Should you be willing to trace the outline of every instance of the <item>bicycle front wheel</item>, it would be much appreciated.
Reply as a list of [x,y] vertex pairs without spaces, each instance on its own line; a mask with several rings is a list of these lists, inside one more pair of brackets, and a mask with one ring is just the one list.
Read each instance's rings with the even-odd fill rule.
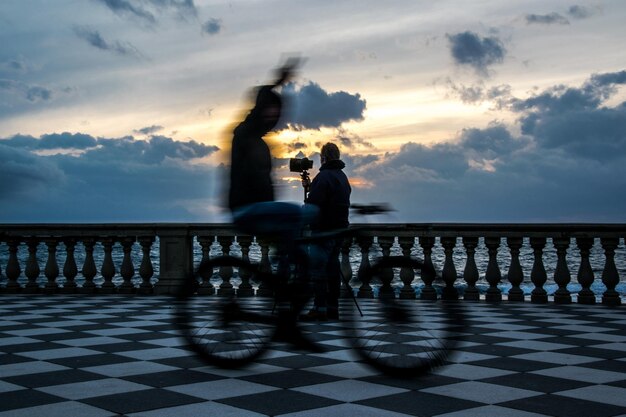
[[366,272],[367,283],[382,284],[375,299],[358,300],[363,312],[362,318],[356,310],[351,316],[352,322],[348,329],[351,343],[363,361],[388,375],[403,377],[418,376],[444,364],[449,354],[456,345],[458,332],[462,327],[462,316],[455,302],[437,301],[425,302],[417,300],[398,299],[391,284],[397,274],[403,269],[407,271],[420,272],[424,264],[409,258],[389,256],[382,259]]
[[237,368],[251,362],[265,351],[275,332],[275,321],[270,315],[274,302],[272,298],[243,297],[212,295],[203,295],[196,293],[199,276],[213,276],[222,268],[232,268],[238,275],[247,274],[250,279],[258,282],[264,278],[255,265],[230,256],[224,256],[202,262],[194,276],[185,283],[183,288],[179,293],[179,305],[178,318],[182,332],[188,343],[190,348],[209,364],[224,368]]

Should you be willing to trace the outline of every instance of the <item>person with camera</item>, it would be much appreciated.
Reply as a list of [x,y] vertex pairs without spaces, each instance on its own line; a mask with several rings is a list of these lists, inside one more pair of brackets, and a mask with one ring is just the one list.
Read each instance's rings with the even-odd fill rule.
[[[339,148],[335,144],[328,142],[320,150],[321,168],[311,183],[307,176],[302,178],[302,185],[308,192],[305,203],[319,208],[319,214],[311,225],[312,232],[319,232],[345,228],[349,225],[349,215],[351,188],[349,181],[343,170],[345,163],[341,161]],[[329,239],[323,242],[312,244],[310,250],[310,278],[312,282],[314,291],[314,307],[307,313],[300,316],[301,320],[317,320],[338,319],[338,304],[340,284],[340,266],[338,257],[340,250],[341,240]]]

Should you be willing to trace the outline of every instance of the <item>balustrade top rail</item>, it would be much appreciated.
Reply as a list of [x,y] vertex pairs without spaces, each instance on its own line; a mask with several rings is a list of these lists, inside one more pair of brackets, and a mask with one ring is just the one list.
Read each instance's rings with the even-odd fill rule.
[[[523,301],[526,293],[521,288],[524,283],[532,284],[531,302],[547,302],[546,284],[548,279],[543,258],[547,239],[551,239],[556,253],[553,281],[559,286],[554,295],[554,302],[571,302],[574,294],[579,303],[595,303],[599,293],[603,303],[615,305],[622,302],[616,287],[621,282],[615,258],[621,239],[626,237],[626,224],[603,223],[368,223],[352,225],[368,238],[356,241],[352,247],[359,251],[358,296],[371,296],[372,290],[368,282],[361,281],[361,272],[369,263],[368,256],[375,237],[384,255],[389,255],[395,238],[402,254],[409,256],[413,248],[421,247],[425,263],[434,263],[431,257],[437,237],[443,249],[443,264],[439,277],[444,283],[442,298],[456,299],[460,295],[465,299],[479,299],[479,280],[481,276],[475,257],[480,237],[484,242],[489,256],[484,276],[489,286],[484,298],[494,301],[502,300],[503,291],[500,287],[505,277],[510,287],[507,299]],[[47,250],[44,272],[45,280],[44,292],[114,292],[171,293],[194,268],[194,245],[200,245],[203,259],[208,258],[214,243],[227,253],[236,235],[244,259],[251,248],[252,237],[237,233],[233,225],[220,223],[147,223],[79,224],[46,223],[42,224],[0,224],[0,244],[8,246],[8,259],[4,265],[0,261],[0,277],[5,271],[8,282],[0,290],[11,292],[42,292],[39,243],[45,243]],[[415,298],[418,285],[420,298],[437,299],[434,276],[422,275],[417,283],[415,274],[403,270],[400,277],[403,285],[400,297]],[[567,250],[576,245],[579,265],[575,278],[580,289],[570,289],[572,282]],[[532,257],[532,271],[525,273],[520,263],[520,251],[524,238],[528,238]],[[351,278],[352,274],[350,260],[351,242],[345,242],[341,251],[342,270]],[[590,254],[595,240],[604,256],[601,267],[592,266]],[[113,260],[113,245],[118,241],[123,248],[123,258],[118,271]],[[152,247],[158,237],[158,281],[155,286]],[[99,268],[94,259],[95,242],[101,243],[105,255]],[[221,274],[220,292],[235,290],[229,281],[232,277]],[[62,272],[57,261],[57,245],[64,244],[65,259]],[[261,263],[268,266],[268,242],[259,242],[262,256]],[[462,237],[464,265],[458,265],[458,254],[453,253]],[[74,253],[78,242],[82,242],[83,260],[77,262]],[[209,294],[214,290],[208,276],[203,278],[202,286]],[[497,257],[504,251],[508,252],[511,262],[506,266]],[[20,259],[17,252],[28,246],[28,260]],[[56,281],[61,271],[67,281],[60,287]],[[139,260],[141,283],[137,286],[136,266]],[[96,286],[94,279],[99,272],[104,282]],[[141,254],[132,254],[137,241],[141,247]],[[465,285],[462,289],[454,286],[460,276]],[[624,251],[618,251],[620,265],[624,265]],[[603,287],[598,294],[591,290],[596,283]],[[82,275],[83,285],[79,286],[75,280],[78,274]],[[507,267],[508,271],[503,278],[501,267]],[[250,283],[246,283],[248,294],[252,294]],[[244,294],[241,285],[237,290],[238,295]],[[464,268],[461,277],[457,272],[459,268]]]

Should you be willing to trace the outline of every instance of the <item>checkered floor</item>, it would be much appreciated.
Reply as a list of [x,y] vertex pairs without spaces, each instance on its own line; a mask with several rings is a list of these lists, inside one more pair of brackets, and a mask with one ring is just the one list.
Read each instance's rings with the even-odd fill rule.
[[246,369],[226,370],[206,366],[186,349],[171,318],[172,302],[167,297],[75,296],[2,296],[0,310],[0,416],[177,416],[415,416],[586,416],[626,416],[626,317],[623,307],[613,309],[601,306],[466,303],[466,325],[452,363],[428,375],[408,380],[386,377],[360,363],[346,345],[341,332],[342,321],[306,325],[327,350],[323,354],[294,351],[289,345],[273,343],[267,355]]

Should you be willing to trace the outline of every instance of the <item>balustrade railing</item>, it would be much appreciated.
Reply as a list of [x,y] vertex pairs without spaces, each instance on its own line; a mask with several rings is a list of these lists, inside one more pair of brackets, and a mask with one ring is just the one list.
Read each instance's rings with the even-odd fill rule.
[[[418,257],[434,267],[435,274],[423,274],[405,268],[397,272],[394,282],[399,297],[407,299],[453,299],[499,301],[503,300],[545,303],[550,299],[557,303],[597,303],[618,305],[626,291],[626,284],[621,283],[620,275],[626,279],[626,251],[623,240],[626,235],[626,224],[373,224],[359,226],[362,231],[358,239],[343,242],[340,253],[342,270],[350,282],[350,288],[342,287],[342,295],[352,291],[359,297],[374,297],[377,283],[368,282],[363,272],[377,256],[392,254]],[[201,260],[228,253],[259,263],[261,268],[272,269],[272,247],[270,242],[243,235],[236,236],[231,226],[226,224],[160,224],[58,225],[0,225],[0,291],[6,293],[75,293],[170,294]],[[200,277],[199,293],[210,295],[265,296],[270,292],[262,283],[253,283],[247,275],[225,267]]]

